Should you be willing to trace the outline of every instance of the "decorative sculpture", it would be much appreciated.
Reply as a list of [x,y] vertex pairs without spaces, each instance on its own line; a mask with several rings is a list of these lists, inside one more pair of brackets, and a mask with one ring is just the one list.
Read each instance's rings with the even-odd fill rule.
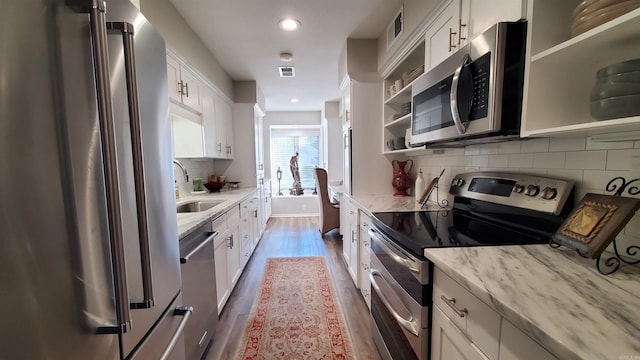
[[294,156],[291,157],[290,162],[290,169],[293,177],[293,181],[292,188],[290,188],[290,195],[303,195],[304,191],[301,185],[300,178],[298,160],[299,153],[297,151]]

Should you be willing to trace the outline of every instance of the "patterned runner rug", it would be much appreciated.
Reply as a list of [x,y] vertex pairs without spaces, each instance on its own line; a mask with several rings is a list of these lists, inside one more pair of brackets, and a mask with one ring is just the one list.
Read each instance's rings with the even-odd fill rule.
[[252,309],[241,347],[239,359],[247,360],[268,359],[305,360],[334,359],[353,359],[353,349],[339,302],[324,257],[294,257],[292,258],[268,258],[258,294]]

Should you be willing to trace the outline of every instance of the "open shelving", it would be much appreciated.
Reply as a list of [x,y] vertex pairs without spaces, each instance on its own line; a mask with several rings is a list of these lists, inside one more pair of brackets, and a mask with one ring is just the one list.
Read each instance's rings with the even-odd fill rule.
[[548,136],[587,136],[640,130],[640,116],[598,121],[591,117],[589,107],[591,90],[596,80],[596,71],[604,67],[619,62],[640,57],[640,8],[632,11],[572,38],[570,32],[573,9],[579,4],[579,0],[560,2],[552,0],[534,0],[529,5],[530,32],[528,50],[532,55],[528,64],[525,77],[525,96],[521,137]]

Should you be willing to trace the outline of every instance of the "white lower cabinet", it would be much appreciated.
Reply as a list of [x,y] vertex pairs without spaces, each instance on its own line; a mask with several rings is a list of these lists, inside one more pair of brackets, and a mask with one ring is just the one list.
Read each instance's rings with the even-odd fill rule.
[[371,308],[371,285],[369,277],[370,259],[370,249],[371,239],[368,233],[368,231],[371,225],[371,219],[367,214],[360,210],[359,215],[360,224],[359,231],[359,261],[360,263],[359,286],[362,296],[363,296],[368,307]]
[[482,359],[501,360],[547,360],[558,359],[505,319],[493,309],[441,271],[436,268],[434,274],[433,310],[432,315],[432,338],[431,355],[434,360]]
[[483,360],[488,359],[473,343],[470,339],[466,337],[460,329],[435,305],[432,312],[432,347],[431,360],[467,360],[476,359]]
[[520,360],[524,359],[547,360],[558,360],[558,358],[553,355],[537,343],[508,321],[503,318],[502,323],[499,360]]
[[345,207],[345,218],[346,222],[343,224],[346,231],[343,231],[343,256],[349,272],[354,284],[359,285],[359,244],[359,239],[358,209],[348,196],[343,197],[344,202],[340,205]]
[[213,220],[212,225],[213,230],[219,232],[214,241],[214,256],[216,275],[217,305],[218,309],[218,314],[220,314],[241,274],[242,273],[240,245],[240,215],[239,206],[236,205],[223,214]]

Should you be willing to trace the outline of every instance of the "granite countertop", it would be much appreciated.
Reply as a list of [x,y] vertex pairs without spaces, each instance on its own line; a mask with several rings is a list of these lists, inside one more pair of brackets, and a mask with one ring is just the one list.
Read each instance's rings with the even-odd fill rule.
[[450,276],[551,352],[561,359],[640,359],[640,265],[625,265],[616,273],[607,276],[599,274],[594,260],[581,258],[576,252],[565,248],[554,249],[546,245],[527,245],[522,246],[473,247],[465,248],[437,248],[425,250],[425,256],[434,262],[435,266]]
[[234,206],[238,204],[255,193],[256,188],[239,188],[241,189],[195,195],[190,195],[182,197],[176,201],[176,205],[180,205],[191,201],[214,200],[225,200],[224,202],[212,208],[205,211],[190,213],[177,213],[178,238],[181,239],[193,231],[198,226],[207,221],[211,220],[227,211]]

